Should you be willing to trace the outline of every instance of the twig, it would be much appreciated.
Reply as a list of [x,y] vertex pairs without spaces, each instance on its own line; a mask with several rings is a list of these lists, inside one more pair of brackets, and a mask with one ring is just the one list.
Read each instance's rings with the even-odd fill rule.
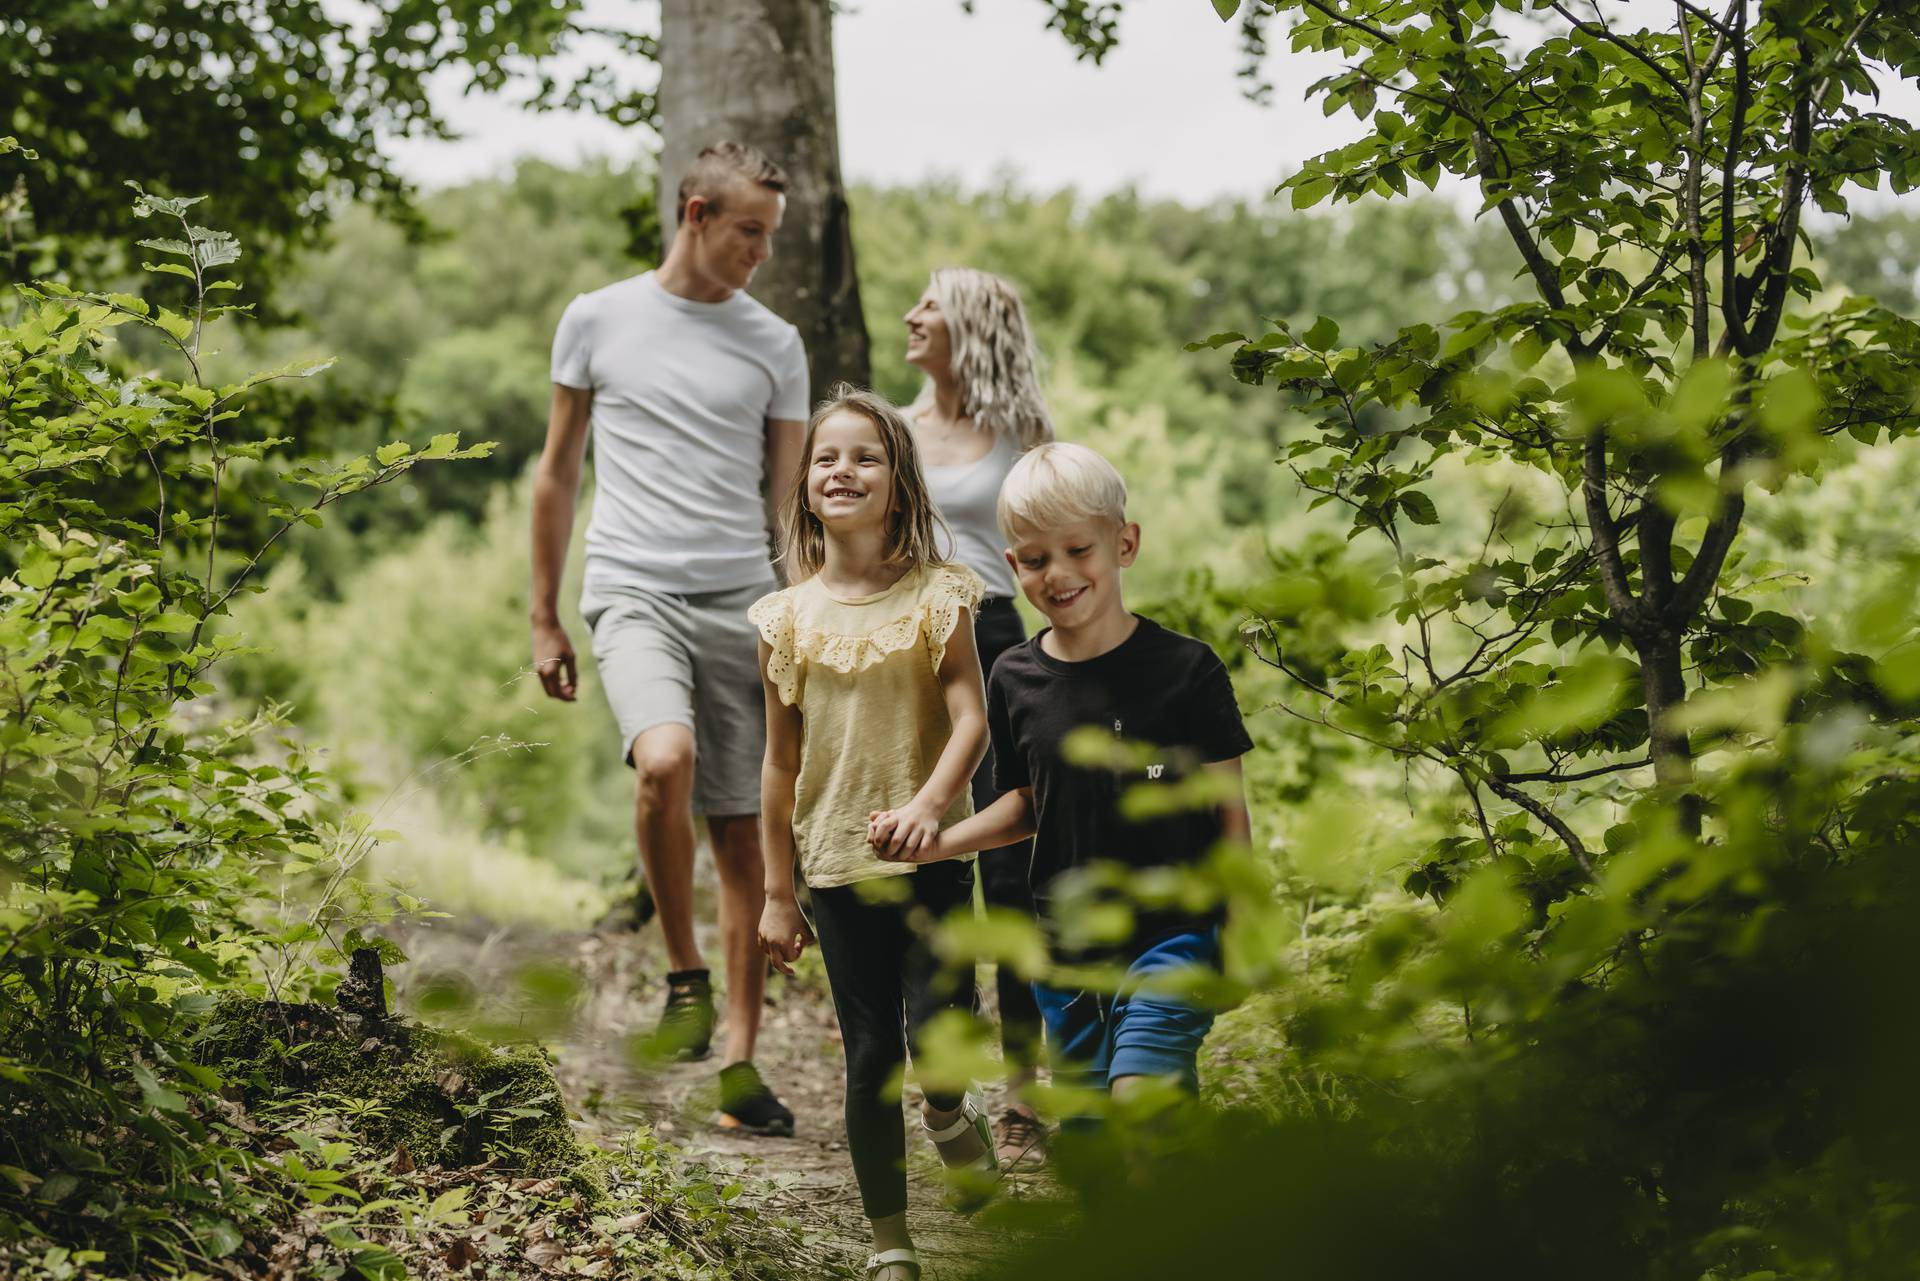
[[1590,881],[1597,879],[1593,866],[1585,846],[1567,824],[1548,807],[1515,787],[1510,786],[1491,775],[1483,775],[1488,786],[1497,794],[1526,810],[1557,835],[1566,846],[1571,856]]

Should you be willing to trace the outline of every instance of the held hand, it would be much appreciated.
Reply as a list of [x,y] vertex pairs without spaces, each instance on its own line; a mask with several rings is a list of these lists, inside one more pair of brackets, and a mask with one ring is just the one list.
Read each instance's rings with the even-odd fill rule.
[[878,858],[888,859],[887,848],[898,823],[898,812],[891,810],[870,812],[869,819],[868,841]]
[[939,816],[918,800],[895,810],[876,813],[870,816],[869,841],[878,857],[885,861],[918,863],[935,859],[938,852]]
[[534,669],[547,696],[563,701],[575,701],[577,694],[577,662],[575,652],[563,628],[556,623],[534,625],[532,637],[532,657]]
[[776,969],[788,976],[793,976],[792,963],[798,960],[807,945],[816,941],[793,897],[769,896],[762,914],[759,930],[759,939],[762,950]]

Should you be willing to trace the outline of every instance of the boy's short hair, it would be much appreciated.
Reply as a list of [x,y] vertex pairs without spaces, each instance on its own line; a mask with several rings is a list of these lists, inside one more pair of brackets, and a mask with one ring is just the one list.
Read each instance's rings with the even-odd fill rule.
[[1123,477],[1105,457],[1081,444],[1055,441],[1038,445],[1018,459],[1004,482],[998,501],[997,518],[1002,534],[1012,541],[1019,531],[1039,532],[1087,519],[1106,518],[1117,525],[1126,523],[1127,488]]
[[748,145],[732,141],[724,141],[703,147],[682,176],[677,193],[676,220],[684,221],[688,201],[695,196],[704,197],[717,213],[727,188],[736,183],[755,185],[780,193],[787,191],[788,179],[784,171],[761,151]]

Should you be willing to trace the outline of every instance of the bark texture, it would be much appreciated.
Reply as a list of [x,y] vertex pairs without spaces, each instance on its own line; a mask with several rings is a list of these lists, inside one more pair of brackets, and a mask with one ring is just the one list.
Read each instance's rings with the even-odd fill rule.
[[667,244],[675,231],[674,211],[679,178],[701,147],[727,138],[752,145],[766,152],[789,176],[786,214],[770,260],[757,272],[751,294],[796,326],[806,343],[815,400],[838,379],[866,385],[870,382],[868,337],[861,308],[846,197],[840,174],[829,0],[663,0],[661,16],[662,226]]

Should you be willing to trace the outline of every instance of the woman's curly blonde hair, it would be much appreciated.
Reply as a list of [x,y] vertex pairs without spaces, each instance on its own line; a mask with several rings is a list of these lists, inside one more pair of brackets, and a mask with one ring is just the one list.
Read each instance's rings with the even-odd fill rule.
[[[930,284],[949,330],[951,371],[961,390],[961,410],[976,426],[991,432],[995,439],[1009,438],[1021,452],[1053,438],[1053,428],[1039,384],[1037,351],[1018,288],[1001,276],[973,268],[945,267],[931,273]],[[932,402],[932,383],[925,385],[910,410],[915,413]]]

